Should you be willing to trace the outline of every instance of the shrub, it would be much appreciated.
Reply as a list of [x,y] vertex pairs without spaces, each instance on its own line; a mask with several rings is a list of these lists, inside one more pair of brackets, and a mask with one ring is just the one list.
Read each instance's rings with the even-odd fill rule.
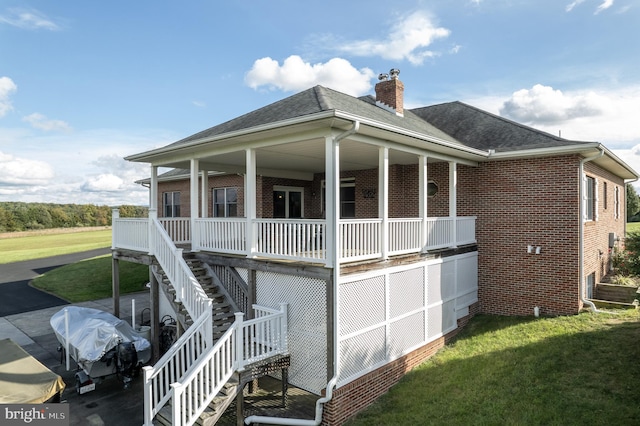
[[624,249],[616,248],[615,247],[612,259],[617,275],[630,276],[640,276],[640,232],[633,232],[628,234],[625,239]]

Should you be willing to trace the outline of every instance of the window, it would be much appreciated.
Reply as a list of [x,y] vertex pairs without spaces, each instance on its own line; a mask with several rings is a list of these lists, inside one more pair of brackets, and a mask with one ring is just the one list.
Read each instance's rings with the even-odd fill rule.
[[176,191],[177,192],[167,192],[163,193],[163,205],[164,217],[180,217],[180,192]]
[[273,218],[300,218],[304,217],[304,196],[303,198],[304,188],[298,187],[274,186],[273,195]]
[[238,215],[237,206],[238,200],[236,188],[215,188],[213,191],[213,207],[214,217],[237,217]]
[[586,277],[585,284],[585,289],[586,293],[585,295],[587,299],[592,299],[593,297],[593,292],[595,284],[595,272],[593,272]]
[[616,186],[615,188],[614,195],[614,200],[615,218],[618,219],[620,218],[620,187]]
[[606,210],[607,210],[608,205],[607,186],[607,182],[603,182],[603,209]]
[[430,198],[435,197],[438,191],[438,185],[433,181],[429,180],[427,184],[427,196]]
[[585,187],[584,200],[585,204],[584,213],[584,220],[591,221],[595,220],[595,203],[596,199],[595,194],[596,182],[594,178],[587,176],[585,180]]
[[[341,180],[340,187],[340,218],[356,218],[355,203],[355,178],[346,178]],[[326,185],[325,181],[322,181],[322,209],[323,217],[326,217]]]

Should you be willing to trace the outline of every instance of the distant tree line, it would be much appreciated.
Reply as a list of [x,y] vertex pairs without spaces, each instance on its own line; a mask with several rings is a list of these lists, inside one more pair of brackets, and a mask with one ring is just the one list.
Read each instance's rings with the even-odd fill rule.
[[[58,204],[14,202],[0,202],[0,232],[8,232],[57,228],[87,227],[96,226],[111,226],[112,209],[115,207],[105,206],[98,206],[91,204]],[[117,207],[120,211],[120,217],[148,217],[148,207],[124,205]]]

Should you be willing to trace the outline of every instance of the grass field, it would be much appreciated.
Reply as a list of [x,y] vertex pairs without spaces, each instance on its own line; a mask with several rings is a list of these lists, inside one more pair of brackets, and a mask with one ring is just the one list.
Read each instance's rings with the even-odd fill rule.
[[405,377],[385,395],[350,422],[348,426],[372,425],[383,426],[432,424],[437,425],[619,425],[638,424],[640,409],[637,396],[640,384],[640,317],[635,309],[615,315],[587,313],[574,316],[535,319],[529,318],[478,316],[469,323],[458,339]]
[[[111,229],[99,228],[75,228],[65,229],[3,234],[0,240],[0,264],[22,261],[59,255],[86,251],[111,246]],[[32,281],[34,287],[44,290],[73,303],[110,297],[112,296],[112,284],[111,255],[105,255],[57,268],[49,271]],[[144,290],[148,279],[148,266],[125,262],[120,262],[120,290],[121,294]]]
[[66,230],[37,231],[17,234],[3,234],[0,240],[0,264],[9,263],[91,250],[111,246],[111,228],[92,229],[87,230],[74,228]]
[[629,222],[631,223],[627,223],[627,227],[626,229],[628,233],[633,232],[640,232],[640,222]]
[[[57,268],[47,272],[31,282],[33,286],[62,298],[72,303],[112,297],[112,267],[110,255],[105,255]],[[120,262],[120,293],[125,294],[145,290],[145,285],[149,280],[148,266],[127,262]]]

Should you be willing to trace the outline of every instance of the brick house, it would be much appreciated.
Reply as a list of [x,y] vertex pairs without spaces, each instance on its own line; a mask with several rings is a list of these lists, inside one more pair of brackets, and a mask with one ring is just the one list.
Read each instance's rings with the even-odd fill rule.
[[[403,107],[404,86],[394,70],[376,85],[376,95],[357,98],[317,86],[164,147],[131,156],[127,160],[151,163],[149,222],[114,218],[114,265],[144,251],[148,263],[171,270],[171,261],[153,261],[164,249],[154,246],[161,238],[182,245],[212,273],[239,310],[251,318],[251,305],[272,309],[287,303],[287,382],[318,395],[321,409],[315,421],[338,425],[365,407],[400,379],[404,373],[433,354],[477,312],[505,315],[553,315],[576,314],[589,302],[591,288],[608,271],[612,245],[625,231],[625,184],[639,175],[600,143],[566,140],[519,124],[459,102],[408,110]],[[191,285],[173,283],[179,290],[169,296],[151,288],[155,299],[207,300],[198,290],[192,298],[184,294]],[[145,404],[148,421],[169,397]],[[196,365],[209,356],[208,348],[192,358]],[[193,321],[209,311],[191,307]],[[158,176],[158,167],[171,167],[170,171]],[[156,226],[168,236],[152,236]],[[184,335],[189,335],[195,327],[184,325]],[[248,421],[269,422],[266,418],[250,417]],[[155,316],[163,308],[158,301]]]

